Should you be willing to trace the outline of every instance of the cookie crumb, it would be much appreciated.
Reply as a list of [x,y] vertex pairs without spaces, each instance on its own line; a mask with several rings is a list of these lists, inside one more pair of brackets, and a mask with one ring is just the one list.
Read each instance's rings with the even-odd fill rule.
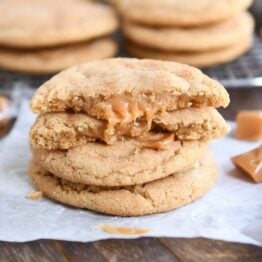
[[42,198],[43,196],[43,195],[42,191],[34,191],[36,192],[31,192],[26,195],[26,198],[32,200],[38,200]]
[[102,224],[98,226],[99,228],[108,233],[115,234],[133,235],[149,233],[152,230],[146,229],[137,228],[123,227],[112,226],[110,225]]

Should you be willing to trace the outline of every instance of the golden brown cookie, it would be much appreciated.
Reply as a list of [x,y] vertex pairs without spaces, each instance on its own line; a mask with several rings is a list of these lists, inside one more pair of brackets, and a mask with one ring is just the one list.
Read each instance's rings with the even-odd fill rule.
[[29,48],[44,47],[89,40],[95,38],[108,34],[116,30],[118,23],[114,11],[108,6],[102,4],[80,0],[5,0],[0,1],[0,30],[0,44],[10,47]]
[[149,125],[157,114],[172,111],[180,108],[199,107],[209,106],[212,107],[227,106],[229,102],[229,97],[227,92],[221,84],[205,75],[197,69],[183,64],[151,60],[142,60],[126,58],[120,58],[91,62],[73,67],[58,74],[42,85],[36,92],[31,101],[31,105],[32,111],[36,113],[57,112],[64,112],[70,110],[76,112],[84,112],[93,117],[100,119],[108,120],[110,124],[107,131],[109,135],[114,132],[114,128],[117,124],[130,123],[141,117],[145,117]]
[[171,27],[154,27],[144,26],[140,24],[131,23],[127,20],[124,24],[123,29],[125,36],[133,42],[145,47],[154,48],[165,51],[207,51],[215,49],[220,49],[237,43],[241,39],[247,35],[251,35],[254,28],[254,20],[250,14],[246,12],[238,14],[233,17],[221,22],[200,27],[187,28]]
[[43,49],[23,50],[3,48],[0,48],[0,67],[5,69],[33,74],[50,73],[58,72],[71,66],[89,61],[96,60],[113,57],[117,51],[117,45],[114,40],[107,38],[101,38],[103,39],[92,40],[92,41],[51,48]]
[[34,185],[48,197],[57,201],[63,203],[76,207],[83,208],[111,215],[128,216],[137,216],[168,211],[182,206],[194,201],[199,198],[211,188],[215,181],[217,174],[216,166],[213,160],[210,156],[205,156],[196,167],[184,173],[172,175],[156,181],[141,185],[114,188],[91,186],[69,182],[63,179],[57,177],[41,168],[34,162],[32,162],[29,170],[29,174],[32,179]]
[[[82,113],[77,114],[73,113],[61,113],[48,113],[39,115],[30,132],[30,142],[33,147],[51,150],[62,149],[67,149],[85,144],[91,141],[102,141],[112,145],[115,141],[123,139],[125,137],[141,137],[143,134],[148,136],[150,127],[142,120],[122,125],[115,126],[115,133],[111,135],[106,135],[107,122],[102,120],[98,120]],[[224,136],[229,130],[228,126],[222,116],[214,108],[189,108],[169,112],[156,118],[153,122],[151,130],[163,132],[169,132],[174,134],[175,140],[208,140]]]
[[215,50],[198,52],[165,52],[153,49],[146,48],[136,44],[130,42],[126,43],[126,48],[129,53],[134,56],[140,58],[146,58],[162,60],[173,61],[183,63],[202,68],[222,64],[227,63],[232,61],[244,54],[251,48],[253,41],[252,36],[248,36],[236,42],[237,43],[225,48]]
[[195,26],[204,25],[221,21],[233,16],[249,7],[253,1],[251,0],[220,0],[218,1],[210,0],[141,0],[116,0],[114,3],[123,18],[139,23],[156,26]]
[[35,161],[43,168],[59,177],[75,182],[92,185],[109,186],[118,186],[138,184],[144,183],[168,176],[173,173],[181,172],[187,169],[191,166],[205,154],[208,148],[209,141],[190,141],[186,142],[176,141],[167,138],[164,142],[164,147],[156,148],[160,144],[151,143],[141,140],[131,139],[117,142],[110,146],[102,143],[90,142],[84,145],[64,150],[60,150],[52,151],[32,148],[32,152],[34,156]]

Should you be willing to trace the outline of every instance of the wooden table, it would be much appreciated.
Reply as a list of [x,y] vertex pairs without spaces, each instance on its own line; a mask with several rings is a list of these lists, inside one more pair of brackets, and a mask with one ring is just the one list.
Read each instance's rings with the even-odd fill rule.
[[[0,262],[4,262],[8,261],[13,262],[21,262],[35,261],[40,262],[45,261],[49,262],[53,261],[57,262],[64,261],[84,261],[93,262],[108,261],[112,262],[121,261],[137,261],[141,262],[146,261],[160,262],[171,261],[199,261],[203,262],[230,261],[257,262],[262,261],[262,248],[250,245],[231,243],[200,238],[193,239],[155,238],[143,238],[135,240],[111,240],[99,241],[85,244],[81,243],[60,241],[43,240],[26,243],[14,243],[0,242]],[[232,101],[230,107],[226,110],[222,110],[223,115],[228,119],[233,120],[238,109],[254,109],[258,108],[262,109],[262,88],[235,90],[230,91]]]

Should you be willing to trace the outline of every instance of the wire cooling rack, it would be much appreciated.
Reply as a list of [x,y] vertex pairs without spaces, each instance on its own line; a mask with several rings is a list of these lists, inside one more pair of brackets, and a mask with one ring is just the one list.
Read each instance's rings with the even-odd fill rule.
[[262,39],[258,37],[254,37],[254,43],[253,48],[245,55],[233,62],[232,63],[207,69],[203,71],[210,76],[220,81],[225,87],[230,88],[243,88],[258,87],[262,87]]
[[[218,80],[228,89],[233,88],[243,88],[262,87],[262,39],[256,36],[254,39],[254,44],[252,49],[244,56],[238,59],[232,63],[211,68],[203,70],[206,74]],[[15,82],[21,82],[33,88],[37,88],[39,86],[44,82],[52,76],[50,75],[30,75],[14,73],[0,70],[0,88],[8,89],[8,88],[13,86]],[[120,52],[121,55],[125,55],[124,52]]]

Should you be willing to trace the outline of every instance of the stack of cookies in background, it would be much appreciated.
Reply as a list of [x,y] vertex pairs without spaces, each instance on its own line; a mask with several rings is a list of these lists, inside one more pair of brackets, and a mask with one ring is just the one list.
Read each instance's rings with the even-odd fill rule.
[[35,186],[47,196],[54,200],[74,206],[113,215],[128,216],[135,216],[162,212],[177,208],[196,200],[209,190],[214,183],[217,173],[215,164],[208,152],[208,147],[211,139],[222,137],[228,131],[228,127],[221,115],[216,111],[216,107],[226,107],[230,100],[224,87],[195,68],[178,63],[149,60],[123,59],[118,58],[87,63],[67,69],[50,79],[37,90],[31,101],[31,108],[38,116],[30,132],[30,141],[33,154],[33,158],[28,172]]
[[126,49],[132,55],[141,58],[151,58],[163,60],[170,60],[188,64],[200,67],[205,67],[228,62],[233,60],[243,54],[251,47],[252,43],[254,24],[252,16],[245,11],[251,4],[252,0],[236,0],[226,1],[202,0],[198,1],[192,0],[116,0],[111,2],[113,2],[123,20],[122,26],[123,32],[126,38]]
[[76,64],[82,63],[88,61],[106,58],[114,56],[117,51],[117,45],[113,39],[108,35],[114,32],[117,28],[118,24],[116,16],[111,7],[102,4],[80,0],[2,0],[0,4],[0,67],[6,69],[30,73],[51,73],[59,71]]

